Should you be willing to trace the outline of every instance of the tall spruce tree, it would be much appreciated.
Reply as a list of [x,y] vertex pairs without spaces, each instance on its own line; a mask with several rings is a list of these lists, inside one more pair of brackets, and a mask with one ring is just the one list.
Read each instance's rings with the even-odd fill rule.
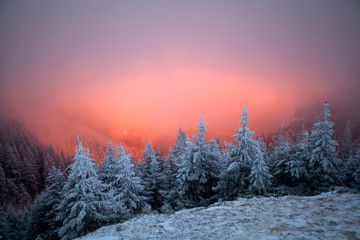
[[308,132],[304,129],[303,128],[299,142],[296,144],[291,146],[290,157],[290,161],[288,162],[288,166],[286,166],[286,173],[289,173],[291,178],[291,182],[293,186],[304,185],[307,181],[309,176],[308,175],[307,167],[309,162],[310,157],[309,144],[309,136]]
[[290,153],[292,145],[287,137],[283,135],[282,130],[282,126],[280,126],[278,133],[274,136],[273,141],[270,147],[269,161],[272,175],[274,176],[273,181],[274,179],[274,185],[277,186],[284,184],[284,185],[288,185],[291,183],[291,179],[289,170],[290,160]]
[[258,143],[258,142],[255,141],[253,145],[254,158],[251,164],[251,171],[249,176],[248,177],[249,183],[248,192],[251,193],[259,194],[261,195],[267,192],[267,191],[271,185],[271,179],[272,177],[270,173],[267,165],[265,162],[264,158],[264,154],[261,149],[261,148]]
[[334,123],[328,120],[331,115],[328,106],[328,102],[322,105],[324,109],[321,115],[322,119],[320,119],[314,123],[311,133],[309,141],[310,146],[311,150],[311,155],[308,167],[309,174],[310,178],[310,182],[312,189],[317,190],[326,190],[329,186],[341,184],[342,180],[341,172],[339,168],[340,160],[337,156],[336,147],[338,146],[337,142],[333,139],[333,135],[334,131],[333,129]]
[[208,161],[207,142],[205,136],[206,127],[202,115],[200,115],[200,123],[195,126],[199,129],[199,133],[194,135],[194,143],[189,142],[186,146],[185,152],[182,155],[181,164],[180,162],[176,180],[177,178],[177,190],[179,195],[178,202],[178,208],[185,207],[193,207],[208,204],[210,199],[214,194],[213,186],[214,184],[213,178],[215,180],[217,176],[211,166],[212,164]]
[[112,168],[111,174],[113,181],[109,184],[113,190],[114,198],[116,202],[124,204],[129,211],[130,214],[134,214],[139,213],[146,207],[146,202],[147,198],[143,194],[144,187],[139,177],[135,175],[135,167],[132,161],[130,154],[126,153],[124,148],[121,144],[118,149],[117,155],[116,162]]
[[79,141],[72,164],[69,166],[70,172],[68,179],[64,186],[62,193],[62,200],[59,206],[58,220],[62,221],[62,226],[59,231],[59,235],[62,240],[67,240],[82,236],[88,232],[94,230],[102,225],[113,221],[116,217],[112,208],[114,206],[112,196],[107,192],[104,193],[105,187],[99,179],[97,171],[97,167],[94,161],[84,149],[81,142]]
[[140,173],[144,186],[144,192],[149,204],[151,205],[152,209],[156,210],[160,208],[162,204],[163,200],[161,192],[161,173],[160,164],[153,148],[150,140],[145,146],[145,150],[143,154],[144,158],[144,163],[139,163]]
[[104,155],[104,160],[102,164],[102,168],[99,175],[100,175],[101,180],[107,185],[108,190],[110,190],[110,184],[115,180],[114,171],[116,170],[114,170],[117,166],[117,160],[115,154],[114,147],[112,146],[112,142],[109,142],[109,144]]
[[222,171],[220,175],[220,179],[218,184],[215,188],[216,191],[219,191],[219,197],[222,199],[232,199],[236,198],[240,194],[246,192],[249,185],[248,177],[251,171],[252,163],[256,158],[258,153],[252,138],[255,132],[251,132],[247,126],[248,122],[248,112],[245,106],[242,112],[242,118],[239,123],[243,125],[235,131],[237,132],[233,137],[236,144],[229,144],[228,147],[230,150],[230,158],[227,167]]

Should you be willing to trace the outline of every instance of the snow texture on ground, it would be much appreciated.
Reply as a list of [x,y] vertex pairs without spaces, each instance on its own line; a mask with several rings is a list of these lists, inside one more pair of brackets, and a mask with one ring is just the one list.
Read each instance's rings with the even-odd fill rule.
[[208,207],[203,207],[180,211],[170,215],[158,214],[151,214],[132,219],[120,224],[104,227],[79,239],[84,240],[154,239],[264,239],[360,239],[360,194],[349,194],[325,193],[320,195],[309,197],[292,196],[278,197],[263,197],[216,203]]

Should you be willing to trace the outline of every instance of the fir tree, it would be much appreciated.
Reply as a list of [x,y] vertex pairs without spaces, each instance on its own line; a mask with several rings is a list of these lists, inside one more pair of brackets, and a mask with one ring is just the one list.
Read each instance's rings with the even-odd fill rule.
[[310,157],[309,144],[309,136],[308,132],[304,129],[303,129],[300,140],[297,144],[292,146],[291,149],[290,159],[292,159],[288,162],[288,166],[286,168],[286,173],[290,173],[291,179],[291,181],[295,187],[296,186],[302,184],[302,185],[306,183],[308,176],[307,166],[309,162]]
[[282,133],[282,129],[281,125],[278,134],[274,136],[273,141],[274,141],[271,146],[271,150],[269,156],[269,160],[271,168],[271,172],[274,177],[274,186],[278,186],[283,184],[288,186],[291,181],[289,165],[290,165],[290,156],[291,144],[289,140]]
[[107,149],[104,155],[104,159],[100,173],[100,177],[103,182],[109,187],[112,181],[113,182],[115,180],[114,173],[114,169],[117,167],[117,163],[115,154],[113,146],[112,145],[112,141],[111,143],[110,141]]
[[360,142],[355,149],[355,154],[354,154],[351,152],[350,151],[349,157],[347,161],[346,167],[346,171],[348,179],[349,184],[352,188],[353,187],[360,189]]
[[124,204],[131,214],[139,213],[143,210],[146,205],[147,198],[142,195],[144,188],[141,181],[139,177],[135,175],[135,167],[131,160],[131,156],[126,153],[122,145],[120,145],[118,149],[116,161],[116,166],[115,163],[110,173],[112,177],[110,178],[114,180],[109,184],[113,190],[113,195],[116,202]]
[[62,240],[72,239],[83,235],[90,231],[94,230],[102,225],[113,221],[115,218],[112,207],[114,203],[109,193],[104,193],[105,188],[99,179],[97,172],[97,167],[93,159],[90,157],[88,152],[85,152],[81,142],[79,142],[75,154],[73,163],[69,166],[70,172],[68,179],[64,186],[62,193],[63,194],[58,213],[57,220],[62,221],[62,226],[59,231],[59,235]]
[[254,142],[253,148],[254,154],[254,158],[252,162],[252,165],[250,174],[248,178],[249,182],[249,185],[248,192],[262,195],[262,194],[266,193],[269,188],[271,185],[271,179],[272,177],[266,164],[264,160],[264,155],[260,147],[257,142]]
[[44,206],[46,210],[45,220],[49,227],[44,234],[44,239],[58,239],[58,234],[59,230],[62,225],[61,221],[57,220],[56,216],[58,215],[58,208],[61,202],[61,195],[65,182],[65,178],[61,170],[54,167],[50,170],[49,176],[47,178],[48,187],[46,189],[44,193]]
[[255,159],[258,153],[254,142],[252,138],[255,132],[251,132],[247,126],[248,122],[248,113],[245,106],[242,113],[242,118],[240,122],[243,126],[236,130],[236,134],[234,136],[234,141],[238,144],[229,144],[228,146],[230,149],[230,157],[228,165],[221,173],[219,182],[215,189],[217,191],[219,191],[219,197],[222,199],[233,199],[241,193],[243,193],[247,190],[249,182],[248,181],[248,177],[250,174],[252,163]]
[[178,200],[178,208],[185,207],[192,207],[210,204],[215,192],[213,189],[216,185],[217,179],[217,159],[214,155],[210,156],[209,149],[205,136],[206,127],[202,115],[200,115],[200,123],[196,127],[198,128],[199,132],[193,136],[194,142],[195,143],[187,142],[185,151],[182,156],[181,162],[179,165],[179,169],[176,177],[178,186],[177,189],[179,197]]
[[163,200],[161,192],[161,179],[160,164],[153,148],[150,140],[145,146],[145,150],[143,154],[144,158],[144,162],[139,164],[141,177],[145,188],[144,191],[150,205],[151,205],[152,209],[156,210],[160,208]]
[[344,160],[348,159],[349,157],[350,151],[352,151],[352,136],[351,125],[352,125],[350,120],[348,120],[344,129],[341,141],[340,152],[340,157]]
[[341,184],[341,173],[339,169],[340,161],[337,156],[336,148],[338,145],[336,141],[332,137],[334,132],[333,129],[334,123],[328,120],[331,115],[328,109],[328,103],[323,104],[324,109],[321,115],[323,119],[314,123],[311,133],[309,141],[311,149],[311,155],[308,167],[309,171],[310,178],[310,182],[313,189],[324,190],[328,188],[329,186],[337,184]]

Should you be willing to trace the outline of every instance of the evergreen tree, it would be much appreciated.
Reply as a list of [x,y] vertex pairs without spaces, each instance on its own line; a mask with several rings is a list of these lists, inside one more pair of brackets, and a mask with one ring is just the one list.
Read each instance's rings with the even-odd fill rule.
[[23,240],[25,236],[24,229],[25,229],[25,225],[21,215],[10,205],[9,205],[6,211],[2,212],[5,214],[4,218],[6,222],[4,236],[8,236],[7,237],[8,240]]
[[267,192],[267,191],[271,185],[271,180],[270,180],[272,177],[266,164],[264,160],[264,155],[260,147],[257,142],[254,142],[253,147],[254,154],[254,158],[252,162],[252,165],[250,174],[248,178],[249,182],[249,187],[248,189],[249,193],[253,193],[262,195],[263,194]]
[[26,233],[25,239],[31,240],[34,239],[59,239],[58,232],[63,223],[55,219],[58,212],[57,207],[58,209],[61,199],[61,192],[63,188],[65,179],[61,171],[53,167],[50,172],[48,178],[47,176],[48,187],[43,191],[41,195],[28,210],[29,216]]
[[54,166],[53,166],[46,180],[47,180],[48,186],[45,191],[43,196],[44,202],[44,206],[46,210],[45,220],[49,227],[44,234],[44,239],[58,239],[58,233],[63,223],[57,219],[59,208],[62,198],[62,191],[64,187],[65,182],[65,178],[62,171]]
[[160,164],[153,148],[150,140],[145,146],[145,150],[143,154],[144,158],[144,162],[139,164],[141,177],[145,188],[144,191],[150,205],[151,205],[152,209],[156,210],[160,208],[163,200],[161,192],[161,179]]
[[176,179],[177,179],[178,191],[179,196],[178,203],[178,208],[185,207],[194,207],[211,203],[214,193],[213,187],[215,187],[217,176],[216,169],[213,169],[216,165],[214,158],[210,159],[209,156],[208,148],[205,136],[206,127],[202,115],[200,115],[200,123],[195,126],[199,129],[199,133],[194,135],[194,143],[190,143],[186,144],[185,152],[183,153]]
[[219,191],[219,197],[222,199],[233,199],[239,195],[247,190],[249,182],[248,181],[248,177],[250,174],[252,163],[258,155],[257,149],[254,142],[252,138],[255,132],[251,132],[247,126],[248,122],[248,113],[245,106],[242,112],[242,118],[240,122],[243,126],[236,130],[236,134],[234,136],[234,141],[238,144],[229,144],[228,146],[230,149],[230,157],[228,165],[221,173],[219,182],[215,189],[217,191]]
[[281,125],[278,134],[274,137],[269,156],[269,160],[271,168],[271,172],[274,177],[274,185],[277,186],[284,184],[285,185],[289,185],[291,182],[290,171],[289,167],[290,163],[290,151],[292,146],[290,142],[282,133],[282,129]]
[[178,173],[177,172],[179,168],[177,167],[182,163],[183,157],[186,153],[186,149],[188,144],[190,141],[190,140],[186,134],[185,131],[184,132],[180,126],[176,140],[176,144],[174,145],[174,149],[173,153],[174,157],[173,156],[174,168],[174,172]]
[[360,189],[360,142],[355,149],[355,154],[352,153],[352,151],[350,152],[349,157],[347,160],[346,168],[345,172],[346,170],[347,181],[350,186],[355,188]]
[[[216,187],[219,180],[219,176],[221,167],[221,163],[223,163],[226,161],[226,157],[222,149],[219,139],[212,138],[209,142],[210,143],[206,146],[207,148],[206,161],[208,170],[207,171],[212,175],[208,175],[208,181],[207,183],[209,187],[214,191],[212,192],[209,191],[210,194],[206,197],[209,198],[217,198],[214,196],[218,194],[213,189]],[[210,201],[214,200],[216,199],[209,199]]]
[[310,157],[309,144],[309,136],[308,132],[304,129],[303,129],[301,138],[299,142],[291,147],[292,151],[291,151],[289,164],[286,168],[288,174],[289,171],[291,178],[291,182],[292,182],[294,186],[299,185],[306,183],[306,182],[308,178],[307,166],[309,162]]
[[115,154],[114,149],[112,145],[112,142],[109,142],[109,144],[104,156],[104,160],[102,166],[102,168],[100,172],[100,177],[103,182],[108,186],[108,191],[110,185],[115,179],[114,172],[115,174],[114,169],[117,168],[117,164],[118,164]]
[[141,181],[139,177],[135,175],[135,167],[132,162],[130,154],[126,154],[126,152],[121,144],[118,149],[117,158],[115,159],[116,163],[112,169],[111,173],[111,179],[115,179],[109,184],[113,190],[114,198],[116,202],[124,204],[127,210],[132,214],[139,213],[143,210],[146,205],[146,197],[142,195],[144,188]]
[[58,220],[62,221],[62,226],[59,231],[59,235],[62,240],[72,239],[83,235],[90,231],[94,230],[103,224],[112,222],[116,216],[114,215],[112,207],[113,203],[112,199],[109,193],[104,193],[104,186],[99,179],[97,172],[97,167],[93,159],[90,157],[88,152],[85,152],[81,142],[79,142],[75,154],[73,163],[69,166],[70,172],[68,179],[64,186],[62,193],[62,200],[59,207]]
[[352,151],[352,135],[351,126],[351,122],[352,121],[348,120],[344,129],[341,141],[340,152],[340,157],[344,160],[348,159],[349,157],[350,151]]
[[337,142],[332,138],[334,132],[333,129],[334,123],[328,120],[331,115],[328,109],[328,103],[323,104],[324,109],[321,115],[323,119],[314,123],[311,133],[309,141],[311,149],[311,155],[308,167],[309,171],[310,181],[312,189],[323,190],[327,189],[330,185],[341,184],[341,173],[339,169],[340,161],[337,157],[336,147],[338,146]]
[[181,162],[180,162],[176,177],[176,188],[172,192],[172,196],[174,196],[175,200],[174,204],[176,209],[189,208],[201,205],[200,204],[200,196],[197,190],[198,190],[199,174],[194,161],[193,160],[193,143],[189,142],[182,156]]

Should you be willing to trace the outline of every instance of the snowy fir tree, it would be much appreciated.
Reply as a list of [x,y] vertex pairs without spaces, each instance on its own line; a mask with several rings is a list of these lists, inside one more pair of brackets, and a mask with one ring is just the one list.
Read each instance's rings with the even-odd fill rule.
[[288,163],[288,167],[287,165],[285,171],[290,174],[292,186],[303,185],[305,184],[308,178],[308,175],[307,168],[309,161],[310,157],[309,144],[309,136],[308,132],[304,129],[303,130],[299,142],[291,147],[290,156],[290,160]]
[[289,168],[291,144],[287,137],[284,136],[282,132],[282,127],[281,124],[277,135],[274,136],[273,141],[270,147],[269,162],[270,166],[270,170],[274,178],[274,185],[277,186],[284,184],[284,185],[288,185],[291,181]]
[[196,126],[200,132],[194,135],[194,143],[187,143],[186,150],[182,157],[177,175],[178,195],[179,193],[178,206],[191,207],[209,204],[214,194],[213,188],[216,183],[217,174],[216,173],[214,160],[208,157],[208,148],[205,136],[206,127],[202,115],[200,115],[200,123]]
[[353,173],[353,178],[359,190],[360,188],[360,144],[358,144],[358,146],[356,150],[355,158],[354,163],[354,169],[356,169]]
[[[192,137],[195,141],[193,145],[193,162],[195,163],[196,171],[198,175],[199,183],[198,189],[200,195],[203,200],[202,204],[206,204],[210,203],[210,198],[215,195],[213,188],[216,186],[218,178],[218,163],[221,159],[221,156],[215,152],[219,147],[216,143],[215,139],[213,145],[208,145],[205,137],[206,125],[203,119],[202,112],[199,117],[200,121],[199,124],[195,126],[198,128],[199,132]],[[214,152],[208,151],[213,150]]]
[[346,180],[347,186],[360,190],[360,143],[356,145],[355,151],[354,155],[351,150],[350,153],[345,165],[345,170]]
[[248,186],[248,177],[250,174],[252,163],[258,155],[257,151],[259,147],[252,139],[254,132],[251,132],[247,126],[248,122],[248,112],[245,106],[242,113],[242,118],[240,122],[243,126],[236,130],[236,134],[233,137],[236,144],[229,144],[228,146],[230,149],[230,158],[228,166],[221,172],[220,177],[218,184],[215,188],[216,191],[219,191],[219,197],[222,199],[233,199],[241,193],[243,193],[247,190]]
[[63,224],[59,221],[55,219],[58,214],[58,208],[61,202],[61,195],[65,182],[65,178],[62,171],[54,166],[50,171],[49,175],[47,178],[47,183],[49,184],[45,191],[44,198],[45,202],[44,204],[46,209],[48,209],[45,218],[45,220],[50,228],[44,233],[44,239],[58,239],[58,234],[59,230],[62,225]]
[[183,154],[176,177],[176,187],[173,191],[172,195],[175,196],[175,202],[174,204],[176,209],[189,208],[200,205],[200,197],[197,191],[198,184],[199,178],[198,172],[196,168],[195,162],[193,160],[193,143],[188,143],[186,149],[186,150]]
[[352,150],[352,124],[350,120],[348,120],[343,131],[340,147],[340,157],[343,159],[348,159],[349,157],[349,155]]
[[150,139],[149,141],[145,146],[145,150],[143,154],[144,162],[140,162],[138,165],[140,169],[140,175],[142,179],[144,186],[144,193],[147,198],[148,203],[151,205],[152,209],[156,210],[160,208],[162,204],[163,200],[161,192],[161,173],[160,164],[151,143]]
[[334,131],[333,129],[334,123],[328,120],[331,115],[328,106],[328,102],[322,105],[324,109],[321,115],[322,119],[314,123],[311,133],[309,141],[311,151],[311,155],[308,167],[310,182],[312,189],[320,190],[325,189],[332,185],[336,185],[341,184],[342,179],[341,174],[339,167],[340,163],[340,159],[337,156],[336,147],[338,146],[337,142],[333,139],[333,135]]
[[208,170],[207,171],[211,174],[208,178],[208,185],[211,186],[211,187],[213,191],[210,196],[206,197],[209,198],[209,202],[213,201],[217,196],[217,194],[214,190],[215,186],[216,187],[219,180],[219,176],[221,167],[221,164],[225,163],[227,161],[226,156],[218,139],[213,138],[209,140],[209,144],[206,147],[206,161]]
[[174,156],[174,152],[170,146],[168,155],[165,159],[164,162],[164,166],[162,175],[163,183],[163,188],[161,191],[162,196],[164,200],[164,206],[162,206],[161,211],[166,213],[172,211],[175,207],[174,203],[177,196],[176,191],[176,174],[175,169],[177,169],[177,167],[175,164]]
[[184,132],[180,126],[174,147],[173,156],[174,154],[173,161],[175,165],[174,168],[175,166],[174,172],[177,172],[178,170],[178,165],[180,165],[182,161],[183,157],[186,153],[186,148],[190,141],[189,137],[186,135],[185,130]]
[[100,176],[101,180],[108,186],[109,189],[110,184],[115,180],[114,171],[116,170],[114,170],[117,166],[117,160],[115,154],[114,147],[112,146],[112,142],[109,142],[109,144],[104,155],[104,160],[102,164],[102,168],[100,172]]
[[124,204],[131,214],[139,213],[143,210],[146,205],[146,198],[143,194],[144,187],[139,177],[135,175],[135,167],[132,162],[130,154],[126,154],[124,147],[120,144],[117,154],[116,163],[112,169],[111,174],[113,181],[111,181],[110,185],[113,192],[114,200],[118,203]]
[[104,192],[105,187],[98,177],[97,167],[94,161],[84,149],[81,142],[79,141],[72,164],[69,166],[70,172],[68,179],[64,186],[62,193],[62,200],[59,206],[57,220],[62,221],[62,226],[59,231],[59,235],[62,240],[72,239],[83,235],[90,231],[94,230],[102,225],[113,221],[117,217],[114,213],[114,202],[109,192]]
[[59,230],[62,226],[62,222],[56,219],[58,212],[58,208],[60,204],[62,195],[61,194],[65,182],[65,178],[62,172],[54,166],[49,172],[49,176],[47,178],[48,187],[42,192],[41,197],[37,199],[33,205],[30,210],[30,219],[28,223],[26,235],[26,239],[49,239],[54,240],[59,239],[58,234]]
[[261,148],[257,142],[254,142],[253,147],[254,154],[254,158],[251,165],[252,165],[250,175],[248,176],[249,184],[248,191],[249,193],[258,194],[262,195],[262,194],[266,193],[269,188],[271,185],[271,179],[272,177],[266,164],[264,160],[264,155],[262,151],[261,152]]
[[26,230],[27,225],[25,220],[24,222],[24,213],[22,217],[21,213],[20,215],[10,204],[5,211],[0,211],[2,218],[3,222],[0,223],[0,236],[4,238],[4,239],[13,240],[22,240],[25,238],[26,234],[25,230]]

